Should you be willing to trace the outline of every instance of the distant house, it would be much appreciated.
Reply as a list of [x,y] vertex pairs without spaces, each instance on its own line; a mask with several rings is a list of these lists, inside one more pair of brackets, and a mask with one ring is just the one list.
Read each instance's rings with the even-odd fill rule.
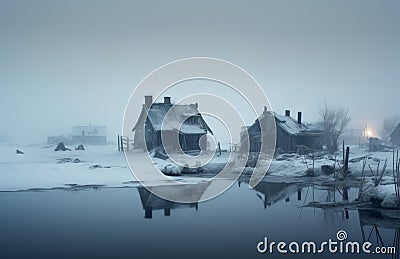
[[351,128],[345,129],[344,130],[340,136],[339,135],[338,141],[340,142],[344,141],[346,145],[355,145],[366,144],[368,141],[368,137],[366,133],[366,129],[361,127],[357,128],[353,128],[355,127]]
[[393,145],[400,146],[400,122],[395,129],[391,132],[390,137],[391,142]]
[[[145,102],[138,120],[132,130],[134,133],[134,148],[142,148],[146,147],[150,150],[157,148],[163,149],[167,146],[172,149],[176,149],[180,148],[184,151],[188,151],[206,149],[207,141],[205,134],[209,133],[213,134],[213,133],[198,110],[198,104],[172,105],[170,97],[164,97],[164,103],[153,103],[152,96],[145,96]],[[179,143],[180,147],[176,145],[176,141],[162,143],[162,135],[167,137],[163,140],[167,141],[173,139],[178,133]],[[169,114],[167,120],[163,121],[172,107],[174,107]],[[183,122],[182,126],[179,122]]]
[[107,141],[106,136],[106,127],[104,126],[74,126],[72,130],[72,143],[94,144],[106,144]]
[[[241,142],[243,146],[249,144],[250,152],[260,152],[262,140],[266,138],[261,135],[261,124],[263,129],[267,129],[266,134],[273,129],[273,124],[272,117],[275,121],[276,129],[276,149],[277,151],[289,153],[298,151],[299,147],[303,147],[316,150],[320,150],[329,143],[330,136],[320,129],[305,125],[302,121],[302,113],[298,111],[298,116],[297,120],[290,116],[290,110],[285,110],[285,116],[276,113],[265,109],[262,115],[250,126],[242,128],[241,137]],[[245,130],[248,134],[248,138],[246,138]]]

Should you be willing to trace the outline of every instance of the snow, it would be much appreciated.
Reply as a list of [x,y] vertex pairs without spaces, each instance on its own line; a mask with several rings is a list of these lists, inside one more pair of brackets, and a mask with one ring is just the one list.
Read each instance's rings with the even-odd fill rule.
[[383,208],[399,208],[400,201],[396,196],[395,189],[395,185],[393,184],[380,185],[376,186],[371,182],[370,182],[365,185],[365,186],[362,191],[361,197],[360,197],[362,201],[371,201],[375,203],[377,205]]
[[[133,176],[122,152],[117,152],[117,145],[85,145],[86,150],[82,151],[74,150],[74,146],[67,146],[71,151],[54,151],[55,145],[20,146],[8,144],[0,144],[0,191],[11,191],[26,190],[34,188],[44,189],[53,188],[67,188],[72,185],[89,185],[113,187],[139,186],[139,182]],[[368,193],[382,200],[382,206],[391,207],[394,203],[394,194],[391,174],[392,152],[376,152],[370,153],[366,148],[352,146],[350,150],[350,162],[349,167],[351,171],[349,178],[359,181],[363,164],[362,157],[368,157],[367,163],[375,171],[379,161],[388,160],[387,173],[378,187],[367,185],[365,186],[372,189]],[[187,183],[196,183],[205,181],[214,175],[225,167],[230,155],[234,156],[233,162],[230,166],[233,175],[240,173],[240,169],[237,165],[244,159],[239,153],[222,152],[221,156],[215,155],[209,163],[202,167],[202,173],[182,174],[182,166],[175,165],[172,161],[153,158],[153,163],[159,170],[171,175],[172,179]],[[312,159],[296,154],[283,154],[274,158],[266,175],[285,181],[292,179],[296,181],[306,180],[307,167],[312,168]],[[335,155],[323,154],[313,161],[316,174],[313,178],[322,182],[334,181],[333,175],[324,175],[320,169],[322,165],[334,165]],[[129,151],[129,156],[134,156],[136,160],[145,160],[146,153],[138,150]],[[366,174],[368,182],[372,182],[373,178],[367,165]],[[175,159],[178,163],[185,164],[186,155]],[[253,168],[246,168],[243,173],[248,175],[253,173]],[[17,148],[26,153],[22,155],[16,154]],[[338,151],[336,155],[337,160],[341,158],[342,152]],[[267,161],[260,161],[263,167],[267,165]],[[160,185],[160,182],[154,182],[153,185]],[[383,161],[380,166],[382,169]]]

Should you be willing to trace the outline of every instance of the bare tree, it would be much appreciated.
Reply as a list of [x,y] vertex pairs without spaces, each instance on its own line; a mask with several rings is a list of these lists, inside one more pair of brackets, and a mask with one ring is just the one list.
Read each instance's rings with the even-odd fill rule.
[[344,130],[348,125],[351,119],[349,115],[349,110],[342,108],[337,108],[326,103],[324,105],[319,107],[319,113],[321,117],[321,122],[324,130],[330,137],[330,142],[328,146],[329,150],[334,151],[338,150],[338,137],[342,134]]
[[383,140],[388,141],[389,136],[394,129],[396,128],[400,121],[400,119],[398,116],[394,116],[392,117],[388,117],[384,119],[383,124],[381,130],[381,136]]

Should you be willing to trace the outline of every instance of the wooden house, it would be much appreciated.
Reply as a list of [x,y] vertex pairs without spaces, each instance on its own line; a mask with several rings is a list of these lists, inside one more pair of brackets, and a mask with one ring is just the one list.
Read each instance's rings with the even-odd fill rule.
[[[152,96],[145,96],[145,104],[143,105],[141,113],[137,122],[132,130],[134,134],[134,148],[143,148],[147,147],[147,150],[158,149],[180,149],[183,151],[192,151],[205,150],[207,143],[206,133],[214,134],[211,130],[198,110],[198,104],[193,104],[175,105],[171,103],[171,97],[164,97],[164,102],[160,103],[152,103]],[[177,137],[179,141],[175,141]],[[176,146],[178,142],[180,146]],[[168,113],[168,119],[166,117]]]
[[[284,116],[265,109],[262,115],[250,126],[242,128],[241,137],[241,143],[247,145],[247,140],[249,143],[250,152],[260,152],[264,137],[261,134],[261,126],[266,132],[264,133],[269,134],[271,131],[276,130],[276,151],[285,153],[296,152],[301,148],[316,150],[320,150],[330,142],[330,136],[320,129],[302,123],[302,113],[298,111],[298,116],[296,120],[290,116],[290,110],[286,110]],[[273,128],[275,122],[276,129]],[[248,136],[246,136],[245,131],[247,131]]]
[[73,127],[72,132],[72,143],[93,144],[105,144],[107,143],[106,132],[106,127],[104,126],[94,126],[88,125],[90,126],[77,126]]

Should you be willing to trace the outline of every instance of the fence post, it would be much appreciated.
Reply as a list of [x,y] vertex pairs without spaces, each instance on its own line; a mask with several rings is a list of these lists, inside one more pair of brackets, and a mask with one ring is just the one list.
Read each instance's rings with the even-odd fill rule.
[[342,160],[344,165],[345,161],[345,143],[343,139],[342,146],[343,158],[344,159]]
[[117,137],[118,145],[118,151],[120,152],[121,151],[120,142],[120,138],[119,133]]
[[121,135],[120,137],[121,149],[122,153],[124,150],[123,139]]
[[344,165],[344,177],[347,177],[348,169],[349,157],[349,153],[350,147],[347,147],[346,149],[346,153]]

